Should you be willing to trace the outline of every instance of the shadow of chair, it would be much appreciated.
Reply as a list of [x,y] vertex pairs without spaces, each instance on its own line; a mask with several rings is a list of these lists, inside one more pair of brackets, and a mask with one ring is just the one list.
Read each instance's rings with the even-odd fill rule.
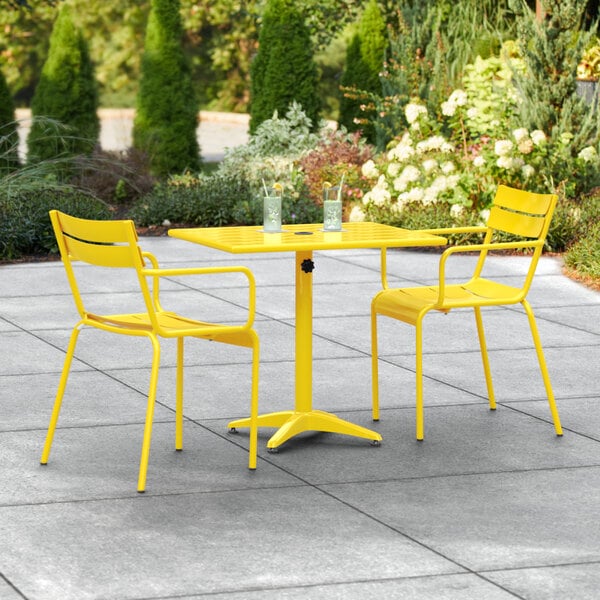
[[[500,185],[497,191],[486,226],[428,230],[432,234],[443,235],[459,233],[478,234],[483,238],[481,243],[454,246],[445,250],[439,259],[438,285],[401,288],[390,288],[387,282],[385,252],[382,250],[382,275],[383,289],[373,298],[371,308],[372,377],[373,420],[379,420],[377,316],[382,315],[415,326],[416,382],[416,438],[421,441],[424,436],[423,403],[423,370],[422,366],[423,340],[423,318],[432,310],[448,313],[451,309],[470,308],[474,310],[490,408],[495,409],[496,405],[481,313],[481,307],[521,304],[527,315],[556,433],[562,436],[562,429],[533,311],[526,300],[544,244],[558,197],[551,194],[536,194]],[[530,250],[528,268],[520,286],[513,286],[483,276],[487,255],[493,251],[509,252]],[[446,278],[447,263],[454,254],[465,253],[479,253],[473,275],[468,281],[461,283],[447,283]],[[511,240],[497,242],[498,237]]]
[[[139,493],[145,490],[161,351],[160,338],[175,338],[177,342],[175,429],[175,449],[183,450],[183,388],[184,338],[190,337],[250,348],[252,352],[252,373],[250,417],[249,469],[255,469],[257,460],[257,433],[259,354],[259,338],[253,327],[255,311],[255,284],[253,274],[245,267],[160,268],[156,258],[139,247],[134,223],[128,220],[100,221],[81,219],[53,210],[50,217],[75,304],[80,316],[71,334],[41,459],[42,464],[47,464],[79,332],[86,326],[121,335],[146,337],[151,341],[153,354],[137,489]],[[238,272],[247,279],[248,293],[247,320],[242,324],[229,324],[205,322],[162,309],[159,295],[161,278],[220,275]],[[88,310],[90,298],[80,293],[79,272],[74,266],[75,261],[98,267],[130,269],[139,284],[139,299],[143,312],[119,314],[98,314]]]

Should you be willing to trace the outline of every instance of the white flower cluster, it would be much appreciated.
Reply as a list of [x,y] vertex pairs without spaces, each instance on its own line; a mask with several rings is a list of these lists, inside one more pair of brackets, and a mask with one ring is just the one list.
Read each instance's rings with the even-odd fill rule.
[[[543,145],[547,139],[543,131],[539,130],[535,130],[530,133],[527,128],[520,128],[513,130],[512,135],[514,142],[509,139],[504,139],[496,141],[494,145],[494,152],[497,157],[496,164],[499,168],[515,171],[521,169],[522,176],[526,179],[531,178],[535,173],[535,168],[531,165],[526,163],[524,157],[532,153],[536,147]],[[485,163],[483,157],[480,161],[474,160],[475,166],[483,166]],[[515,149],[519,153],[515,155]]]
[[417,152],[421,154],[432,151],[442,151],[440,152],[450,153],[454,151],[454,146],[449,142],[442,136],[431,136],[425,140],[418,142],[416,148]]
[[364,195],[362,200],[365,205],[372,203],[377,206],[382,206],[391,200],[391,194],[388,189],[388,185],[384,175],[380,175],[376,185],[368,192]]
[[459,106],[465,106],[468,100],[467,93],[463,90],[457,89],[459,90],[454,90],[447,101],[441,104],[442,114],[446,116],[453,116]]
[[361,172],[364,177],[370,178],[374,178],[379,176],[379,172],[373,160],[369,160],[362,165]]
[[[369,161],[362,166],[363,175],[372,179],[377,178],[377,182],[373,188],[363,196],[363,206],[373,205],[379,207],[386,206],[395,213],[401,211],[408,202],[420,202],[426,205],[437,202],[441,196],[456,187],[460,178],[453,158],[455,147],[442,135],[434,135],[416,142],[407,131],[398,142],[386,154],[388,162],[384,172],[380,173],[373,161]],[[426,114],[426,108],[413,104],[407,106],[407,120],[416,122],[420,115]],[[418,131],[413,129],[416,136]],[[459,97],[458,102],[462,102]]]
[[587,146],[581,150],[578,154],[578,158],[579,158],[585,162],[592,162],[598,160],[598,154],[594,146]]
[[417,104],[412,103],[408,103],[405,107],[405,114],[408,124],[412,126],[412,125],[416,124],[421,114],[422,115],[427,115],[427,110],[425,106]]

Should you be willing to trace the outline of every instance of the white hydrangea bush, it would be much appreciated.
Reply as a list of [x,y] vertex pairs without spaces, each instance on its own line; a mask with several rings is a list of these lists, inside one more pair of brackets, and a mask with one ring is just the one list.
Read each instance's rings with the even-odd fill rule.
[[534,191],[564,190],[564,183],[553,180],[551,165],[570,160],[578,175],[598,167],[600,157],[595,146],[588,146],[574,153],[570,144],[573,136],[565,135],[557,142],[551,144],[545,132],[521,127],[510,129],[509,120],[503,123],[488,121],[484,133],[477,119],[478,102],[464,90],[456,89],[440,107],[441,120],[436,120],[420,102],[409,102],[404,109],[408,126],[404,133],[391,142],[386,151],[363,165],[362,174],[373,186],[362,197],[362,206],[356,208],[355,218],[393,222],[410,204],[422,206],[439,205],[445,206],[450,220],[461,221],[466,210],[485,216],[484,211],[490,206],[498,185],[503,184]]

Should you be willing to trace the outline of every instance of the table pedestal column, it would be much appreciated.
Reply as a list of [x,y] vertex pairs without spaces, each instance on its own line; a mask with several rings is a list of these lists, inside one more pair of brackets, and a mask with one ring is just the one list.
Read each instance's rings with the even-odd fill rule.
[[[311,251],[297,251],[296,256],[296,271],[295,346],[295,409],[291,411],[284,411],[260,415],[258,419],[258,427],[275,427],[279,430],[268,440],[267,447],[273,450],[295,435],[305,431],[319,431],[344,434],[368,439],[377,444],[382,440],[380,434],[340,418],[333,414],[312,409],[312,272],[314,268]],[[249,426],[249,419],[241,419],[229,423],[228,428],[233,429]]]

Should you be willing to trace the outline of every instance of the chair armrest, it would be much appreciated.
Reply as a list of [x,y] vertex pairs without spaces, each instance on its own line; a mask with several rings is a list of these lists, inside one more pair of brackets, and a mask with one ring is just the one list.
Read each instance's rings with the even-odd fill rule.
[[[417,231],[434,235],[441,235],[441,236],[453,234],[460,234],[467,233],[472,234],[481,233],[485,234],[488,230],[488,228],[484,226],[468,226],[464,227],[437,228],[427,229],[420,229]],[[387,259],[386,248],[381,248],[381,269],[380,267],[382,287],[384,289],[388,289],[389,285],[387,279]]]
[[483,244],[461,245],[448,248],[443,252],[439,262],[439,283],[438,305],[442,305],[445,298],[445,275],[446,263],[448,259],[452,254],[464,252],[487,252],[491,250],[505,250],[531,248],[543,246],[545,240],[539,240],[535,240],[514,242],[502,242]]
[[428,229],[424,229],[418,230],[427,233],[435,235],[447,235],[457,233],[486,233],[488,230],[488,228],[484,226],[466,226],[464,227],[436,228]]
[[195,275],[208,275],[238,273],[244,274],[248,282],[248,318],[243,327],[250,328],[254,321],[256,306],[256,285],[254,275],[247,267],[241,266],[215,267],[168,268],[158,268],[156,260],[151,254],[143,252],[143,256],[149,259],[153,266],[152,268],[143,268],[140,273],[145,276],[154,278],[153,295],[154,302],[157,309],[162,310],[158,298],[158,282],[160,277],[177,277]]

